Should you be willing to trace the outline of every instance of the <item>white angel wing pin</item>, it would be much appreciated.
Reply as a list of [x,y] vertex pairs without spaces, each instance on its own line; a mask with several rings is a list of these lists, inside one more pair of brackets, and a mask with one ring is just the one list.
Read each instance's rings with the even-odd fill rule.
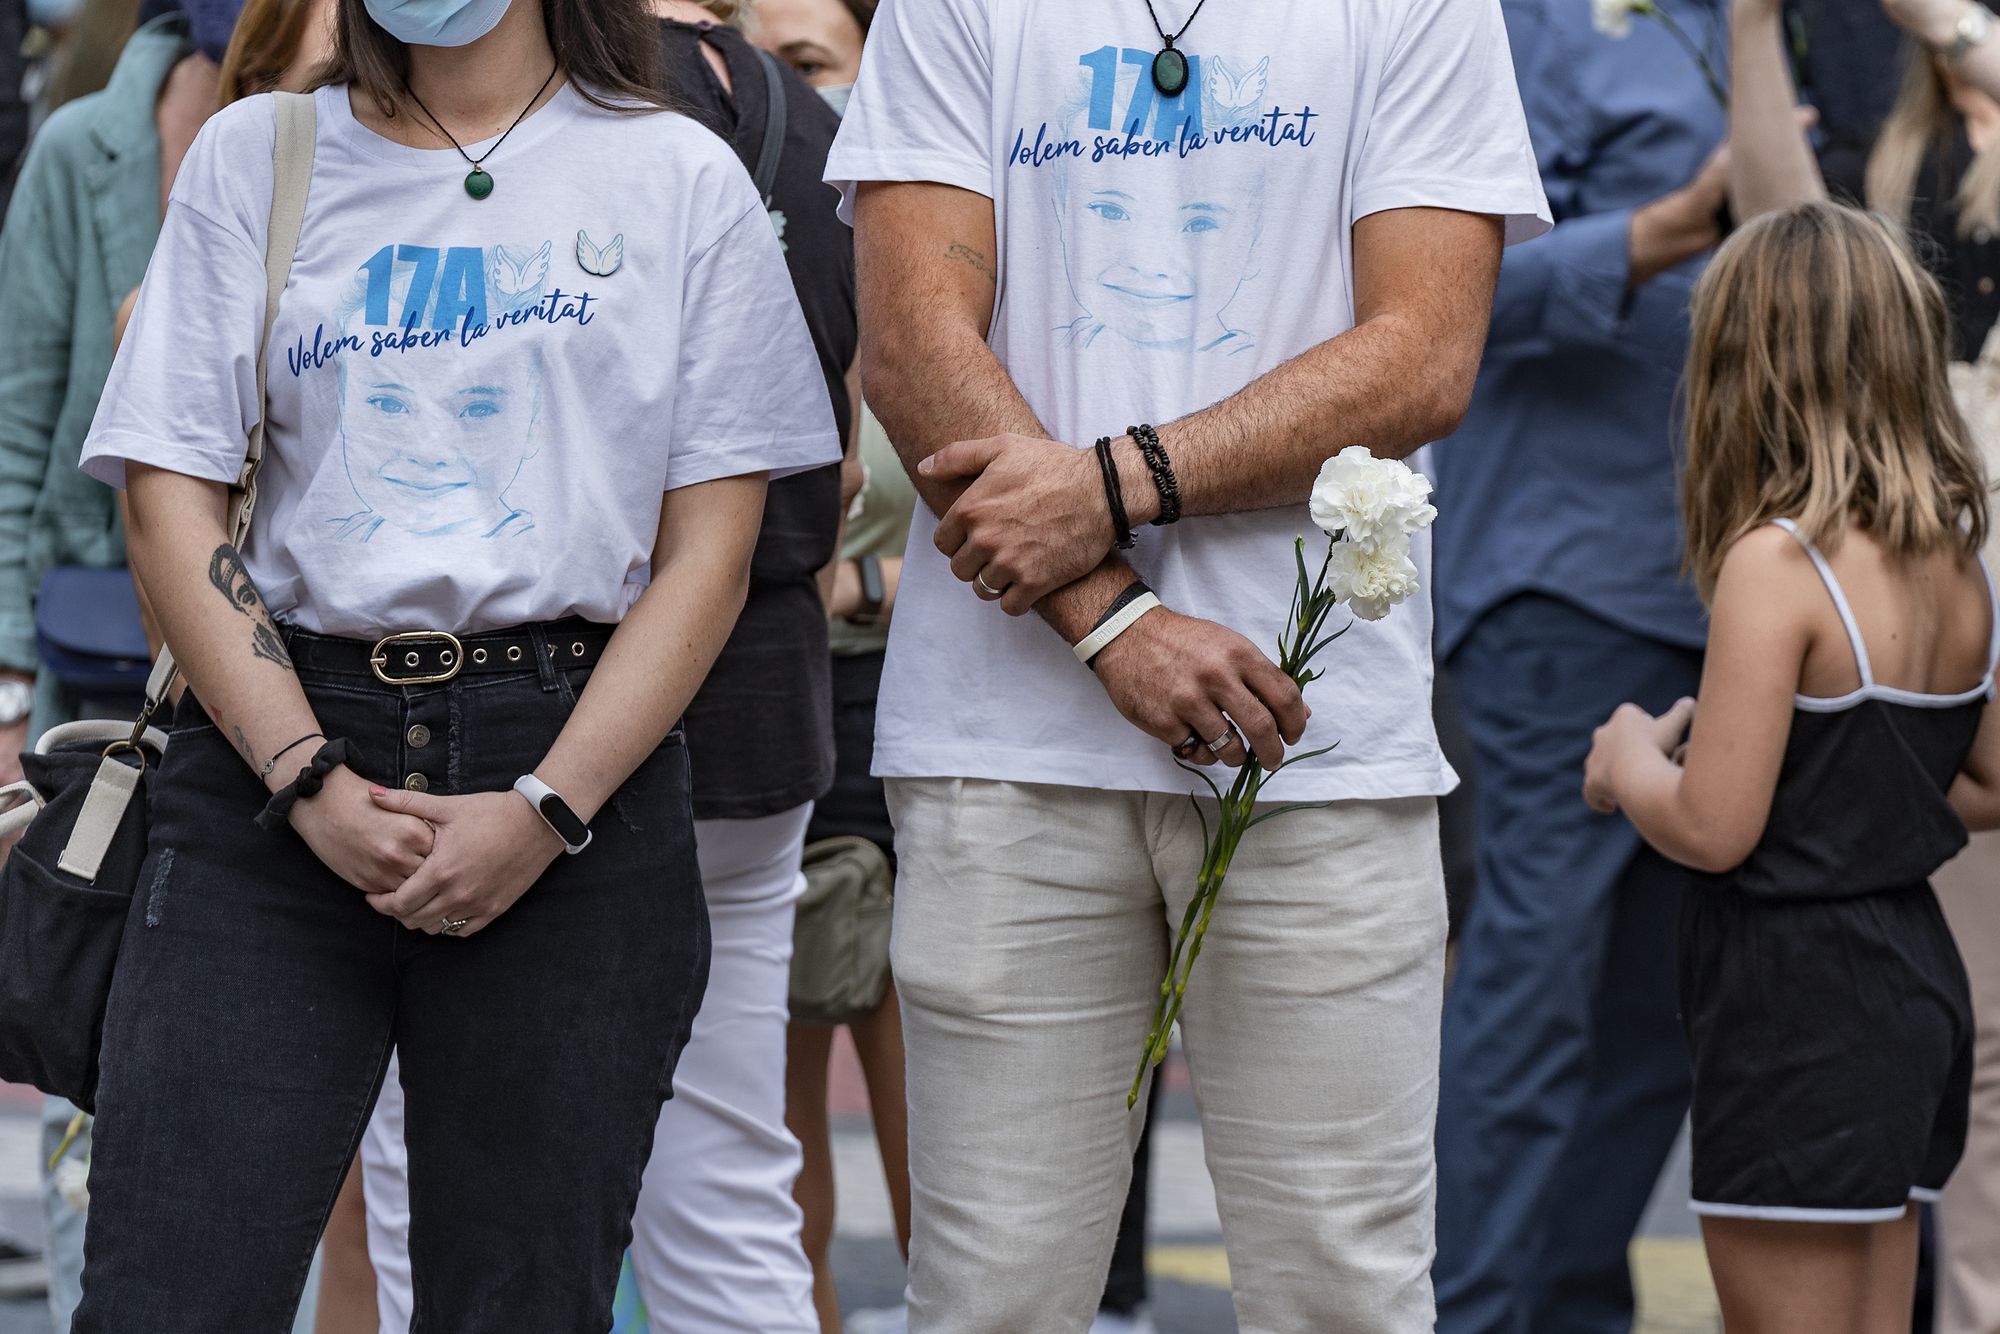
[[576,251],[578,263],[585,272],[600,277],[610,276],[623,264],[623,234],[619,234],[601,248],[593,243],[584,230],[578,230]]

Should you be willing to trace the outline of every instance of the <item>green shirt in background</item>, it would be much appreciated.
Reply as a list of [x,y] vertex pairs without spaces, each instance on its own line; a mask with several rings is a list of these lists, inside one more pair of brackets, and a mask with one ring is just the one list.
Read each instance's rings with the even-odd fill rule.
[[[865,484],[848,516],[841,554],[842,561],[870,554],[883,559],[903,556],[917,494],[884,428],[864,404],[858,448],[866,473]],[[830,648],[835,657],[845,657],[882,652],[886,647],[890,627],[858,625],[836,618],[830,624]]]

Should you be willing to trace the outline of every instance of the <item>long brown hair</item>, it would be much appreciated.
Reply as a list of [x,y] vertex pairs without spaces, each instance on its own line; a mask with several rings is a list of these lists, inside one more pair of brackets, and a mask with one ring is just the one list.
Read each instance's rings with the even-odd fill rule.
[[1736,540],[1776,517],[1791,517],[1821,549],[1834,550],[1851,521],[1897,556],[1979,548],[1987,528],[1986,482],[1948,381],[1949,317],[1941,289],[1886,223],[1855,209],[1821,201],[1758,217],[1728,239],[1695,288],[1686,382],[1687,474],[1683,494],[1690,569],[1703,599],[1710,598],[1724,557]]
[[276,89],[298,56],[314,6],[313,0],[247,0],[238,19],[220,67],[219,87],[222,106],[243,98]]
[[[581,95],[599,106],[616,111],[646,111],[663,107],[658,26],[643,0],[539,0],[553,54]],[[352,84],[372,97],[385,115],[394,115],[406,90],[409,67],[407,48],[372,20],[362,0],[339,0],[335,53],[317,80],[318,84]]]
[[[1899,97],[1883,125],[1867,163],[1864,186],[1867,203],[1902,227],[1908,226],[1920,174],[1934,147],[1948,148],[1959,127],[1961,117],[1951,98],[1951,90],[1937,58],[1926,47],[1912,42]],[[1971,236],[1975,231],[2000,232],[2000,143],[1992,143],[1976,153],[1955,193],[1956,229],[1960,236]]]

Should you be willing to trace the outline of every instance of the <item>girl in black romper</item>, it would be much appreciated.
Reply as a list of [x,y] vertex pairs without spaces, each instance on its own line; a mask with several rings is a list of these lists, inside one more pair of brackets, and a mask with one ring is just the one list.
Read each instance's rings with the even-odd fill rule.
[[1683,1018],[1694,1066],[1694,1193],[1728,1330],[1865,1334],[1908,1331],[1917,1246],[1913,1201],[1935,1197],[1958,1161],[1966,1135],[1973,1029],[1966,975],[1927,878],[1966,843],[1966,828],[2000,825],[2000,726],[1987,723],[2000,635],[1993,584],[1976,553],[1986,527],[1985,483],[1946,382],[1947,324],[1941,292],[1883,223],[1824,202],[1758,218],[1729,241],[1697,287],[1688,375],[1686,510],[1689,564],[1712,617],[1700,706],[1686,699],[1658,720],[1627,704],[1599,731],[1586,773],[1585,798],[1603,813],[1622,810],[1656,849],[1704,874],[1684,905],[1679,946]]

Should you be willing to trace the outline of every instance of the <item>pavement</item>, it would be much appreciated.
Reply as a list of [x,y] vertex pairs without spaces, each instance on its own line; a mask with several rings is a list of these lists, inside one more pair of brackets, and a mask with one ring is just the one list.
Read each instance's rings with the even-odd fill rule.
[[[1170,1060],[1153,1150],[1153,1231],[1149,1251],[1153,1314],[1161,1334],[1236,1334],[1214,1193],[1203,1162],[1201,1133],[1178,1053]],[[882,1174],[867,1118],[865,1090],[851,1051],[842,1043],[832,1080],[838,1208],[834,1261],[844,1309],[893,1306],[901,1299],[902,1269]],[[1684,1143],[1669,1164],[1634,1249],[1642,1310],[1635,1334],[1713,1334],[1721,1328],[1693,1217],[1687,1211],[1687,1160]],[[36,1158],[40,1131],[33,1093],[0,1087],[0,1228],[39,1244],[41,1231]],[[0,1334],[53,1334],[45,1306],[36,1299],[0,1299]]]

